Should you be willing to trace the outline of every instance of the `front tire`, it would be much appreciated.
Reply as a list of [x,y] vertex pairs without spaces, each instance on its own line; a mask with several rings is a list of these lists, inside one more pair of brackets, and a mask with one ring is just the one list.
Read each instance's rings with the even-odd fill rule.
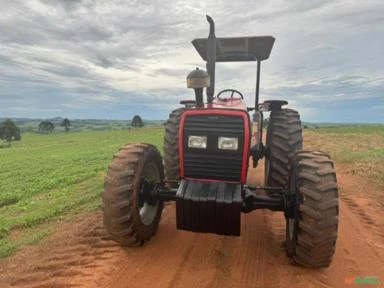
[[294,193],[296,199],[293,214],[287,217],[286,234],[287,255],[293,257],[294,261],[300,265],[308,267],[326,267],[330,265],[335,249],[338,227],[339,203],[338,190],[334,165],[329,155],[321,152],[303,151],[298,151],[292,163],[292,171],[290,179],[290,191]]
[[107,232],[112,239],[124,246],[134,246],[141,245],[152,237],[157,231],[163,207],[163,203],[156,199],[155,191],[158,185],[164,180],[164,176],[162,158],[158,150],[153,146],[149,144],[129,144],[121,148],[119,152],[115,154],[112,162],[109,167],[104,186],[104,191],[102,195],[104,225]]

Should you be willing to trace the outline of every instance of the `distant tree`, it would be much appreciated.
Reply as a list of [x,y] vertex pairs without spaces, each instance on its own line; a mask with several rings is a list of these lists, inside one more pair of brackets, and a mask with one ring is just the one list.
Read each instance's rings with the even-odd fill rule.
[[131,126],[135,128],[139,128],[144,126],[142,119],[139,115],[135,115],[132,120],[131,122]]
[[40,122],[40,123],[38,127],[38,131],[41,133],[52,133],[55,127],[53,123],[49,121],[44,121]]
[[69,128],[71,125],[71,123],[69,119],[66,118],[61,122],[61,126],[64,127],[65,127],[65,131],[67,132],[71,129]]
[[304,129],[308,129],[309,128],[308,125],[304,125],[303,128]]
[[16,129],[14,137],[15,141],[20,141],[21,139],[21,132],[19,128],[20,127],[16,127]]
[[13,140],[17,141],[21,140],[21,135],[20,130],[11,119],[7,119],[2,123],[0,125],[0,139],[4,140],[4,141],[8,142],[9,145],[11,145],[11,141]]

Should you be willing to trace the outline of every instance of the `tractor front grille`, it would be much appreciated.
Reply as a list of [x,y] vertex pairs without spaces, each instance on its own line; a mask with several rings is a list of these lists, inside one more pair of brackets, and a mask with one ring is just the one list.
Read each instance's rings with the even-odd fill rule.
[[[183,139],[184,171],[184,176],[191,178],[230,181],[241,181],[242,159],[244,148],[244,124],[243,118],[238,116],[204,115],[187,115],[184,122]],[[234,151],[222,150],[218,149],[218,136],[227,137],[237,137],[239,140],[238,150]],[[188,147],[188,137],[192,135],[197,136],[207,136],[207,149],[194,149]]]

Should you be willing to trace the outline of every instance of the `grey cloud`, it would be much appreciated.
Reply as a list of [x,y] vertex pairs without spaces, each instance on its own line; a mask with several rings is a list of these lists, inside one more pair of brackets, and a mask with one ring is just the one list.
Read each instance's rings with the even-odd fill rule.
[[[362,25],[369,25],[369,29],[375,28],[370,25],[378,25],[384,23],[384,17],[382,12],[384,8],[384,3],[381,1],[373,1],[369,2],[365,2],[371,4],[369,5],[364,5],[361,7],[355,7],[355,9],[351,9],[351,6],[346,3],[342,4],[338,2],[338,13],[324,14],[323,19],[327,21],[342,22],[352,26],[359,27]],[[360,5],[364,2],[361,2]]]
[[154,70],[152,74],[155,75],[166,75],[174,77],[178,77],[186,75],[194,69],[180,69],[164,68],[160,68],[162,69],[158,69]]
[[79,9],[77,8],[81,8],[81,5],[87,6],[88,8],[91,7],[92,3],[92,1],[74,0],[42,0],[42,3],[55,7],[59,6],[68,13],[73,12],[73,11]]
[[[351,95],[352,99],[373,98],[383,94],[381,89],[383,74],[380,62],[383,58],[383,41],[376,36],[383,31],[380,0],[373,5],[363,2],[304,0],[275,2],[271,1],[240,1],[230,2],[222,0],[211,3],[204,1],[187,2],[176,0],[135,1],[115,0],[111,1],[91,0],[43,0],[34,2],[18,1],[2,1],[2,11],[0,18],[0,112],[16,107],[34,107],[41,112],[41,107],[51,110],[71,111],[65,107],[89,107],[89,113],[99,114],[90,110],[103,104],[120,109],[115,102],[121,103],[126,109],[130,109],[130,102],[135,101],[134,107],[172,106],[182,97],[191,97],[193,93],[185,88],[185,77],[191,69],[205,66],[189,42],[194,38],[207,36],[207,24],[204,18],[205,13],[211,13],[217,22],[217,35],[272,34],[277,36],[277,41],[270,60],[262,65],[263,95],[284,98],[287,94],[304,108],[314,101],[320,103],[325,95]],[[255,67],[251,65],[218,66],[218,87],[231,86],[253,93]],[[300,95],[313,95],[312,100],[303,101]],[[345,96],[339,96],[340,101],[349,101]],[[362,53],[364,47],[370,48],[367,53]],[[100,102],[91,103],[92,96]]]
[[[350,112],[346,114],[353,114],[360,110],[370,109],[378,105],[383,105],[384,101],[384,82],[378,83],[364,76],[343,76],[335,78],[324,78],[316,83],[306,83],[301,85],[281,87],[277,90],[271,89],[262,89],[261,93],[264,94],[264,98],[271,98],[285,99],[294,103],[296,107],[301,107],[305,109],[323,110],[330,114],[334,113],[336,115],[345,117],[349,115],[342,115],[346,110]],[[384,115],[379,115],[378,110],[375,115],[376,119],[380,119],[384,122]],[[372,115],[365,115],[368,117],[374,116]]]

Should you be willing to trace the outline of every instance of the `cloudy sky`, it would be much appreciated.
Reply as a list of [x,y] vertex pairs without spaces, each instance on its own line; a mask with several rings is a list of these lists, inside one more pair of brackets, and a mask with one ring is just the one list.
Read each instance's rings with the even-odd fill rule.
[[[384,122],[384,0],[288,0],[231,1],[227,0],[204,1],[153,0],[149,1],[121,0],[0,0],[0,117],[49,117],[131,119],[134,114],[139,114],[148,119],[165,119],[171,109],[175,108],[180,100],[193,98],[193,91],[186,88],[185,77],[191,69],[205,65],[189,42],[195,38],[207,37],[208,29],[205,14],[209,14],[216,20],[216,36],[242,36],[273,35],[276,40],[270,59],[262,63],[261,99],[287,99],[293,107],[300,110],[303,119],[307,121],[348,122]],[[227,88],[237,88],[244,93],[249,104],[253,103],[255,76],[255,62],[217,65],[216,91]]]

